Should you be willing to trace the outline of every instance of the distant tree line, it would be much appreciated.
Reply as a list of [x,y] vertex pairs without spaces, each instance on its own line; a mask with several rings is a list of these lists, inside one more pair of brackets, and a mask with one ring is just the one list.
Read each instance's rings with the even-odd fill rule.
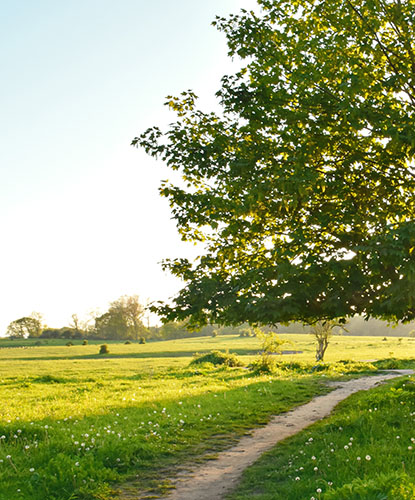
[[184,338],[199,336],[207,336],[228,335],[237,334],[245,336],[253,335],[251,334],[252,329],[247,325],[229,326],[207,325],[196,331],[188,329],[186,321],[176,321],[172,322],[168,322],[159,327],[150,327],[149,332],[150,338],[154,339],[165,340]]
[[187,329],[187,321],[179,321],[169,322],[160,326],[145,326],[143,322],[145,308],[140,302],[137,295],[132,296],[123,296],[109,304],[108,310],[102,314],[91,314],[88,319],[81,320],[77,314],[73,314],[69,325],[59,328],[55,328],[45,325],[41,314],[34,312],[30,315],[17,319],[9,324],[6,334],[9,338],[70,339],[125,340],[133,341],[146,340],[163,340],[176,339],[197,336],[211,336],[231,334],[239,334],[245,336],[250,335],[250,328],[246,324],[234,327],[220,327],[216,325],[207,325],[197,332]]
[[[196,336],[209,336],[238,334],[242,336],[254,335],[254,330],[247,324],[232,326],[207,325],[197,331],[189,330],[187,321],[172,321],[159,326],[144,326],[143,319],[146,310],[136,295],[130,296],[125,295],[110,303],[107,311],[102,314],[91,314],[88,319],[82,320],[76,314],[72,314],[72,320],[69,325],[59,328],[52,328],[45,325],[42,315],[36,312],[13,321],[9,324],[6,334],[9,338],[72,339],[121,340],[129,341],[150,340],[167,340],[184,338]],[[415,323],[404,324],[389,326],[386,322],[374,319],[366,321],[360,315],[350,319],[347,326],[347,332],[352,335],[415,336]],[[292,323],[288,325],[280,325],[276,328],[263,327],[263,331],[273,331],[279,333],[310,333],[310,326],[299,323]]]
[[144,306],[140,302],[138,296],[135,295],[131,296],[123,296],[116,300],[110,303],[108,310],[103,314],[93,316],[86,320],[80,320],[77,314],[72,314],[72,321],[70,325],[60,328],[51,328],[43,324],[43,319],[39,313],[33,313],[29,316],[23,317],[11,322],[7,329],[6,335],[11,338],[41,338],[50,339],[54,338],[77,339],[87,338],[108,340],[112,339],[125,340],[138,340],[143,337],[146,338],[149,334],[149,330],[144,327],[142,320],[145,310]]
[[[356,336],[377,336],[396,337],[415,336],[415,322],[391,324],[385,321],[373,318],[367,320],[362,316],[357,315],[354,317],[349,319],[347,323],[347,332],[344,334]],[[299,322],[294,322],[287,325],[279,325],[276,331],[279,333],[310,333],[310,325],[305,325]]]
[[36,312],[32,312],[30,316],[23,317],[13,321],[8,325],[6,335],[11,338],[35,338],[41,336],[44,328],[42,315]]

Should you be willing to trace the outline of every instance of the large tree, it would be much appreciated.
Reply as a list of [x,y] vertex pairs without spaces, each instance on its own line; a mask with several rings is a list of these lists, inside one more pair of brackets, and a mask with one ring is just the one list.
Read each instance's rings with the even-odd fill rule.
[[95,333],[102,338],[127,339],[132,339],[136,340],[142,336],[146,336],[147,332],[142,322],[142,317],[144,313],[144,308],[140,303],[138,296],[123,296],[116,300],[110,303],[108,311],[95,319]]
[[228,38],[229,55],[247,60],[244,68],[232,76],[224,76],[218,95],[222,109],[221,113],[203,112],[196,107],[194,93],[188,90],[179,97],[169,97],[167,103],[179,117],[164,133],[155,126],[133,140],[133,145],[141,146],[182,174],[183,184],[163,183],[160,193],[168,198],[179,230],[185,240],[204,242],[205,253],[193,264],[185,259],[166,261],[165,265],[186,284],[171,304],[158,309],[168,319],[190,317],[194,325],[207,322],[234,323],[245,321],[272,324],[291,320],[314,321],[360,314],[404,322],[415,318],[415,166],[415,0],[258,0],[261,13],[243,11],[214,23]]
[[41,314],[34,311],[30,316],[23,317],[13,321],[8,325],[6,335],[13,338],[26,338],[30,337],[33,338],[38,337],[41,335],[44,328],[43,322],[43,318]]

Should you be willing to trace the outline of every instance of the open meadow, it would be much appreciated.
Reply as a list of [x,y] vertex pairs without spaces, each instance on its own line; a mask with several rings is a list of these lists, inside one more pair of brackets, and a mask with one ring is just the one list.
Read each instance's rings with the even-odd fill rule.
[[[26,347],[9,347],[20,345],[15,341],[0,341],[0,484],[0,500],[62,500],[115,498],[117,485],[134,478],[137,488],[159,491],[168,486],[165,478],[186,461],[205,460],[232,443],[251,428],[266,423],[270,417],[310,400],[314,396],[328,391],[326,381],[376,371],[376,363],[360,363],[379,359],[378,366],[415,366],[412,361],[398,361],[415,357],[415,338],[397,338],[334,336],[326,353],[327,364],[312,372],[315,344],[311,335],[286,334],[280,337],[291,342],[282,349],[304,351],[300,354],[277,356],[278,368],[273,374],[255,372],[247,367],[256,358],[261,347],[260,338],[233,336],[204,337],[137,344],[108,343],[109,354],[99,355],[99,343],[84,345],[78,340],[70,348],[61,341],[52,341],[36,346],[26,340]],[[208,353],[214,349],[237,354],[243,365],[238,367],[190,364],[195,353]],[[399,387],[405,398],[398,411],[411,409],[413,393]],[[394,416],[396,427],[403,426],[404,414]],[[280,498],[265,490],[263,498]],[[251,498],[248,492],[234,498]],[[342,360],[350,360],[357,363],[338,363]],[[293,464],[298,459],[284,457]]]

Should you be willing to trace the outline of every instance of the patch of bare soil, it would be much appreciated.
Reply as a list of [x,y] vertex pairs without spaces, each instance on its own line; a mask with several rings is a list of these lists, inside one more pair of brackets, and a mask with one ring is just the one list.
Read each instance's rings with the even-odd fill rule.
[[[293,410],[275,417],[264,427],[256,429],[249,435],[241,439],[238,444],[226,451],[219,453],[217,459],[208,462],[189,471],[182,472],[171,480],[175,488],[165,496],[161,497],[167,500],[219,500],[235,488],[242,474],[243,470],[252,464],[265,452],[272,448],[280,441],[299,432],[316,421],[328,416],[335,406],[350,395],[358,391],[370,389],[386,380],[400,376],[412,374],[414,370],[389,370],[383,374],[356,379],[344,382],[331,383],[336,389],[326,395],[318,396],[308,403]],[[120,500],[133,499],[138,500],[151,497],[141,496],[139,492],[135,493],[130,490],[126,495],[121,494]]]

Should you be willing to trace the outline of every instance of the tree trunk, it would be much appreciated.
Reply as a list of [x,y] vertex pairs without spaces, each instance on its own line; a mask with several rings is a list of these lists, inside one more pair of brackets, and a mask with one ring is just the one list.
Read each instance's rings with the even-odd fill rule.
[[328,346],[328,339],[324,338],[320,339],[318,339],[318,343],[316,351],[316,362],[323,361],[323,360],[326,350]]

